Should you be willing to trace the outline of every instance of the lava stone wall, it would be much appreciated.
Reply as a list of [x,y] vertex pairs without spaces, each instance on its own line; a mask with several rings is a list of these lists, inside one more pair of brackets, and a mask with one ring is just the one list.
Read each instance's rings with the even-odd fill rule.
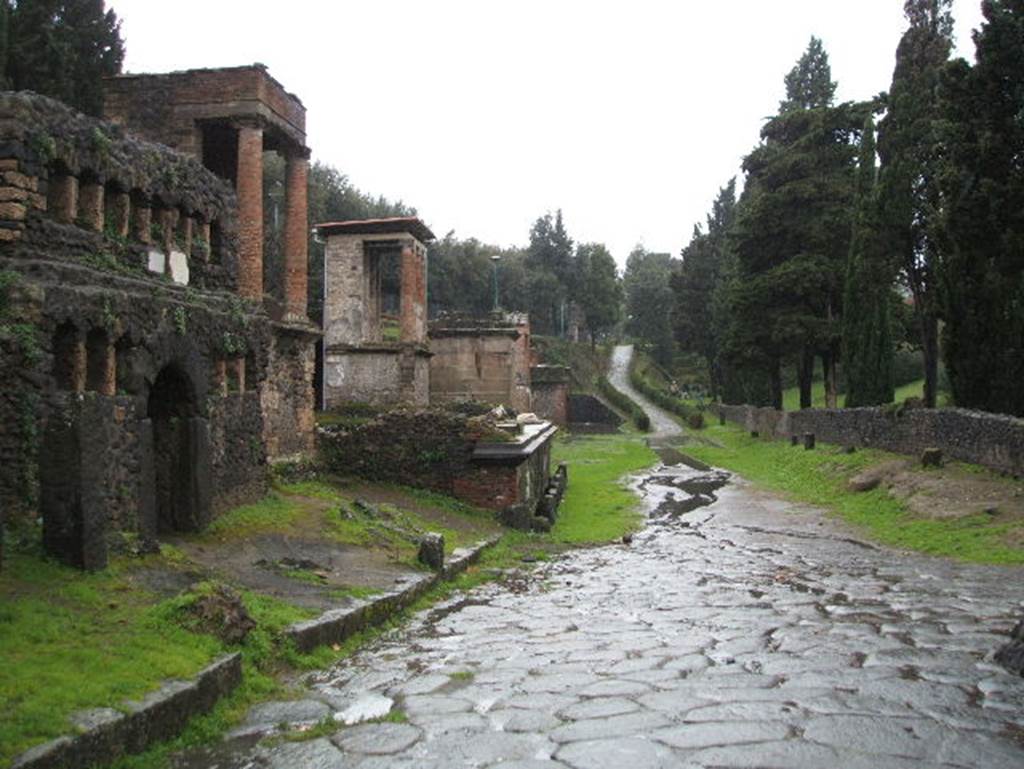
[[877,448],[898,453],[917,455],[926,448],[940,448],[946,456],[1017,476],[1024,476],[1024,420],[1012,417],[962,409],[884,408],[812,409],[793,412],[780,412],[769,408],[723,405],[718,408],[727,420],[757,431],[764,437],[785,438],[795,434],[815,433],[817,440],[840,445]]
[[370,479],[429,489],[452,495],[454,479],[468,472],[472,466],[471,457],[475,443],[472,420],[462,415],[438,409],[398,409],[386,412],[359,426],[322,428],[318,429],[318,448],[324,465],[337,472],[353,474]]

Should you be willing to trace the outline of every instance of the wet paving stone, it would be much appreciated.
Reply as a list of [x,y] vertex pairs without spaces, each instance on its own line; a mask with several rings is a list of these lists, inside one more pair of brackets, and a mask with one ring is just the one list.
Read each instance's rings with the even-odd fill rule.
[[[1024,682],[990,661],[1024,607],[1024,570],[960,564],[872,547],[823,514],[761,493],[739,479],[682,464],[661,467],[632,484],[643,495],[651,524],[628,545],[576,551],[509,579],[445,601],[330,669],[308,675],[309,699],[255,707],[239,731],[254,736],[174,759],[175,769],[308,767],[330,769],[469,767],[484,769],[710,767],[1020,769],[1024,764]],[[332,714],[338,721],[371,702],[403,716],[408,723],[363,723],[308,742],[253,744],[260,734],[276,732],[280,724],[310,725]],[[702,497],[691,509],[685,495]]]

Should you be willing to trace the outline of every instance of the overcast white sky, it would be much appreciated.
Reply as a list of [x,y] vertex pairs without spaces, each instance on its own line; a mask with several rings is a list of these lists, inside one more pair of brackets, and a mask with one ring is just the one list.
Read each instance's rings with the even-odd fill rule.
[[[413,204],[439,237],[450,231],[500,245],[525,244],[531,223],[547,209],[562,208],[569,233],[578,241],[604,241],[621,264],[637,241],[652,250],[678,252],[707,211],[718,188],[739,171],[741,159],[756,143],[763,118],[773,114],[783,94],[783,79],[814,34],[824,39],[841,100],[864,99],[889,88],[896,44],[904,29],[901,0],[618,0],[505,0],[362,0],[316,1],[107,0],[122,20],[127,47],[126,72],[155,72],[260,62],[305,104],[313,158],[338,167],[362,190]],[[980,0],[954,0],[959,55],[973,58],[970,30],[980,25]]]

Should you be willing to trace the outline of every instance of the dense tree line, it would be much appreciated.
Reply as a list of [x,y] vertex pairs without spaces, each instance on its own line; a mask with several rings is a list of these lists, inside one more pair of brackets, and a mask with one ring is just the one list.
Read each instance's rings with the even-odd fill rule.
[[593,343],[610,332],[621,319],[623,289],[614,258],[602,243],[575,243],[567,231],[560,211],[541,215],[531,227],[528,245],[522,248],[501,248],[485,244],[474,238],[459,240],[452,231],[428,247],[428,294],[432,316],[444,310],[483,315],[496,308],[528,312],[534,333],[568,336],[573,325],[582,325],[580,332]]
[[[906,0],[907,29],[899,44],[891,89],[868,102],[837,104],[827,53],[815,37],[785,80],[786,97],[761,131],[761,142],[744,158],[744,191],[737,202],[732,183],[719,192],[705,229],[697,227],[671,282],[676,300],[671,320],[678,348],[703,356],[713,389],[727,400],[781,406],[783,369],[796,371],[803,407],[810,407],[814,364],[820,360],[828,405],[837,406],[839,390],[845,390],[847,406],[884,404],[893,400],[893,347],[900,341],[920,348],[927,406],[935,406],[941,355],[957,405],[1024,415],[1024,208],[1024,0],[984,0],[984,23],[974,36],[977,62],[949,61],[952,45],[951,0]],[[902,321],[909,304],[915,319],[909,326]]]

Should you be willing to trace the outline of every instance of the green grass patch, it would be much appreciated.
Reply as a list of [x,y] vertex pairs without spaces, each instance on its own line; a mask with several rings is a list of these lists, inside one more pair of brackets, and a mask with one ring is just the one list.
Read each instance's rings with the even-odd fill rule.
[[204,532],[203,537],[220,538],[228,536],[234,539],[245,538],[257,533],[272,531],[289,531],[304,511],[300,504],[277,493],[271,493],[263,499],[253,504],[237,507],[217,517]]
[[134,699],[156,688],[162,679],[192,676],[224,648],[215,638],[191,633],[179,624],[166,622],[168,603],[158,601],[153,594],[129,582],[128,570],[117,565],[101,574],[86,574],[25,554],[7,553],[0,579],[0,733],[0,766],[5,766],[16,755],[32,745],[68,732],[67,716],[76,710],[100,706],[119,707],[125,699]]
[[824,445],[814,452],[784,443],[751,438],[746,432],[734,426],[715,426],[708,429],[707,436],[722,446],[689,445],[686,452],[707,463],[735,471],[747,479],[800,501],[824,508],[859,528],[873,539],[888,545],[976,563],[1007,564],[1024,564],[1024,549],[1007,543],[1008,536],[1024,529],[1024,522],[1000,523],[983,514],[951,519],[936,520],[914,516],[902,502],[892,497],[883,489],[857,493],[847,490],[846,479],[867,467],[894,458],[893,454],[864,448],[849,455],[838,448]]
[[638,528],[641,522],[637,497],[621,482],[624,476],[651,466],[657,462],[657,457],[639,436],[623,434],[575,437],[570,440],[555,440],[552,461],[568,463],[569,484],[550,537],[557,542],[577,544],[606,542],[618,539],[627,532]]
[[[909,397],[922,398],[923,394],[924,380],[921,379],[896,388],[893,402],[900,405]],[[799,387],[792,387],[783,391],[783,409],[787,411],[796,411],[800,409]],[[822,380],[818,379],[812,382],[812,408],[826,408],[825,388]],[[838,395],[838,401],[841,406],[845,403],[845,395]]]

